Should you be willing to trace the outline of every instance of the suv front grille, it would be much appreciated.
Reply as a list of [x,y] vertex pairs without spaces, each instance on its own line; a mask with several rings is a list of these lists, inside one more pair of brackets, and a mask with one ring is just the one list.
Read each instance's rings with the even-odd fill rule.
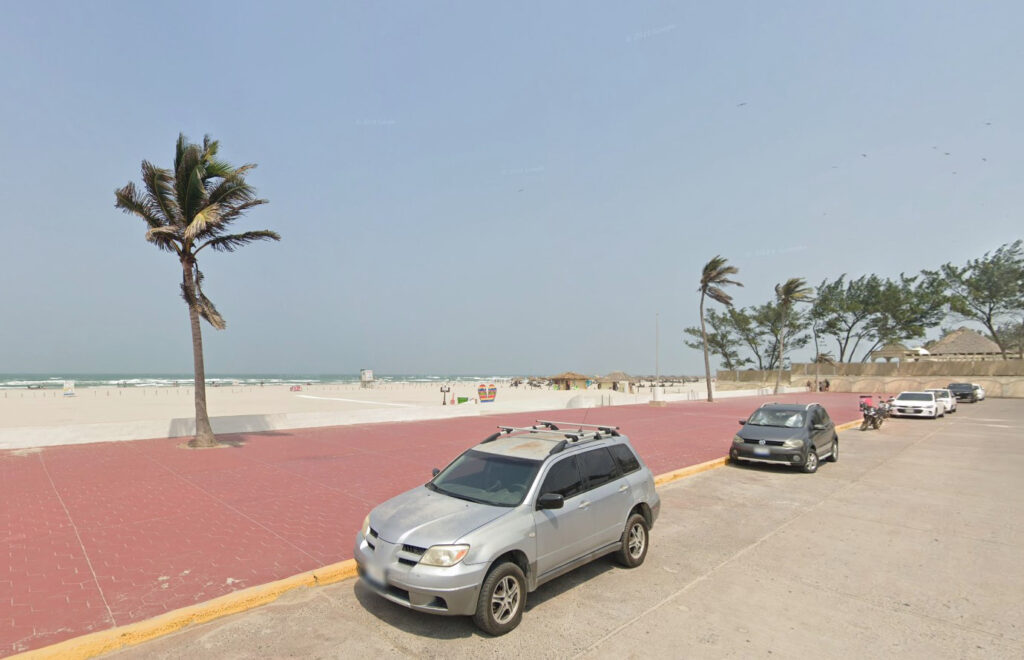
[[406,544],[402,545],[402,551],[408,553],[422,556],[426,552],[426,548],[423,548]]
[[[783,446],[783,441],[771,440],[765,440],[764,444],[768,446]],[[756,445],[760,445],[762,441],[754,439],[746,439],[744,444]]]

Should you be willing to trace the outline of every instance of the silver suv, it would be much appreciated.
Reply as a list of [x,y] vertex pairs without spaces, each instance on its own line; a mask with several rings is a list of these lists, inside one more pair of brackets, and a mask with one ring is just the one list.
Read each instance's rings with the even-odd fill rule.
[[659,514],[660,502],[651,473],[616,426],[541,421],[527,428],[504,427],[461,455],[426,484],[390,499],[371,511],[356,538],[355,559],[362,582],[384,598],[415,610],[446,615],[470,615],[482,631],[499,636],[515,628],[522,618],[527,592],[596,558],[614,552],[619,563],[630,568],[643,564],[649,545],[649,531]]

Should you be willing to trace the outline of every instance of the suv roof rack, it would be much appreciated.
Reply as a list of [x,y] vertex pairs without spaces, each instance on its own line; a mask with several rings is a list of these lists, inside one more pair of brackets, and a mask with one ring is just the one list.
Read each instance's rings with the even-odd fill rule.
[[540,424],[542,424],[553,430],[558,430],[562,427],[570,427],[577,426],[581,432],[584,427],[593,428],[600,432],[606,433],[613,436],[618,436],[619,427],[605,424],[589,424],[577,422],[562,422],[546,420],[535,420]]
[[[568,444],[597,440],[607,437],[619,436],[618,427],[607,425],[569,423],[562,422],[562,424],[573,424],[582,427],[578,430],[565,430],[558,428],[558,422],[537,420],[538,424],[527,427],[519,427],[503,425],[498,426],[499,431],[484,439],[481,444],[493,442],[503,435],[510,435],[516,433],[545,434],[545,439],[556,442],[549,453],[553,454],[563,451]],[[583,426],[595,428],[595,430],[583,430]]]

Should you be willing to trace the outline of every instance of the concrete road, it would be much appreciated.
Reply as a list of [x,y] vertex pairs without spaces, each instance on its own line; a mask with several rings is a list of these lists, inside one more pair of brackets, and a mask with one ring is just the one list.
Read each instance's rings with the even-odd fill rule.
[[727,466],[662,488],[663,514],[652,533],[652,547],[642,568],[626,570],[604,558],[531,593],[522,626],[501,639],[479,634],[469,619],[436,617],[409,611],[376,597],[354,581],[289,594],[272,605],[203,625],[110,656],[120,658],[230,658],[285,657],[337,658],[384,656],[464,658],[497,657],[779,657],[1024,658],[1024,457],[1024,402],[988,399],[940,420],[892,419],[879,431],[842,433],[840,462],[823,464],[816,475],[806,475],[783,468]]

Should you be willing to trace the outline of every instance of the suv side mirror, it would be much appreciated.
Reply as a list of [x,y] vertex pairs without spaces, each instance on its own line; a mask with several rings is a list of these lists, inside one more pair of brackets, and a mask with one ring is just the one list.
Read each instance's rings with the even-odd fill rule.
[[537,509],[559,509],[564,507],[564,497],[560,494],[548,492],[541,495],[537,501]]
[[435,477],[440,473],[440,470],[437,468],[433,468],[432,471],[432,476],[436,476]]
[[747,420],[745,419],[741,419],[737,422],[741,425],[745,425],[745,424]]

